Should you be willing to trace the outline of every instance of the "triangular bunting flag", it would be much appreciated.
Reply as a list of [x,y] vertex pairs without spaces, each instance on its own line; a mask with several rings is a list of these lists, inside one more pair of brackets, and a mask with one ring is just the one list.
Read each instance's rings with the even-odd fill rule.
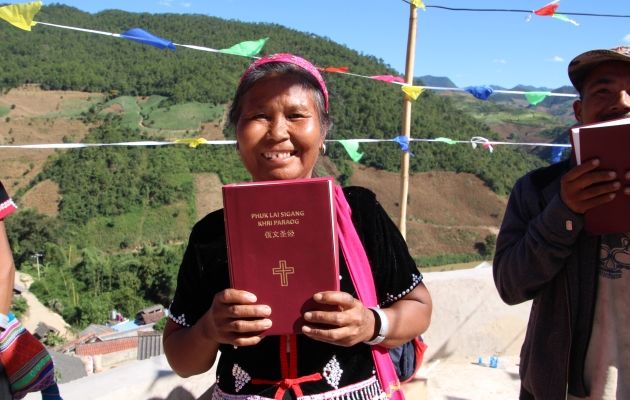
[[162,38],[154,35],[142,29],[138,28],[135,28],[130,30],[123,32],[120,37],[141,43],[153,46],[158,48],[162,50],[166,48],[169,48],[173,50],[177,50],[175,46],[172,42]]
[[440,137],[435,139],[436,142],[443,142],[450,145],[454,145],[458,143],[458,142],[448,138]]
[[359,153],[358,151],[359,147],[359,143],[358,141],[348,140],[339,140],[339,142],[345,149],[350,157],[354,162],[358,162],[363,157],[364,153]]
[[493,94],[494,90],[493,88],[489,86],[484,85],[482,86],[477,86],[464,88],[465,91],[471,94],[476,98],[482,100],[488,100],[489,97]]
[[198,145],[207,143],[207,140],[203,138],[185,138],[183,139],[179,139],[174,142],[175,143],[186,143],[192,148],[196,148]]
[[318,68],[318,70],[326,72],[340,73],[344,73],[348,71],[349,68],[347,67],[341,66],[337,68],[333,67],[322,68]]
[[402,151],[411,153],[410,154],[410,155],[415,157],[415,155],[410,151],[409,146],[409,138],[406,136],[398,136],[390,140],[398,143],[400,146]]
[[544,99],[548,96],[552,94],[549,92],[527,92],[526,91],[525,96],[530,104],[534,106],[538,104],[544,100]]
[[242,42],[231,47],[227,49],[222,49],[218,52],[248,57],[252,57],[258,54],[262,49],[266,42],[270,38],[266,38],[253,41],[248,41]]
[[559,5],[559,0],[554,1],[535,11],[533,13],[539,16],[553,16],[556,10],[558,9]]
[[0,18],[23,30],[31,31],[31,27],[37,23],[33,21],[34,16],[39,12],[42,6],[42,2],[40,1],[21,4],[16,4],[0,7]]
[[425,11],[426,11],[426,7],[422,0],[411,0],[410,3],[419,8],[421,8]]
[[566,22],[569,22],[575,25],[576,26],[580,26],[578,25],[580,24],[575,21],[570,19],[565,15],[556,13],[551,17],[559,19]]
[[391,83],[395,82],[404,83],[404,81],[402,77],[397,77],[390,75],[382,75],[378,76],[370,76],[371,79],[378,80],[386,82]]
[[405,85],[406,86],[402,86],[402,91],[409,95],[413,100],[417,100],[419,96],[425,89],[421,87]]

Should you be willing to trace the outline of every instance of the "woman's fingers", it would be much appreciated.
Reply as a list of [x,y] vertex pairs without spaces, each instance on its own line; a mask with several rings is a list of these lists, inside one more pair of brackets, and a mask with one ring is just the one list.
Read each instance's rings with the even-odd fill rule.
[[270,307],[266,305],[254,304],[257,300],[256,296],[249,292],[232,289],[227,289],[216,294],[210,311],[208,332],[210,336],[217,342],[241,346],[253,345],[259,342],[261,338],[256,334],[261,334],[272,326],[272,321],[268,318],[272,311]]
[[225,304],[254,304],[257,300],[256,296],[249,292],[240,290],[232,289],[227,289],[220,292],[215,295],[215,301]]
[[304,326],[302,330],[304,334],[313,339],[324,342],[336,345],[347,347],[351,346],[357,343],[354,339],[356,336],[349,327],[345,327],[334,329],[321,329],[309,326]]

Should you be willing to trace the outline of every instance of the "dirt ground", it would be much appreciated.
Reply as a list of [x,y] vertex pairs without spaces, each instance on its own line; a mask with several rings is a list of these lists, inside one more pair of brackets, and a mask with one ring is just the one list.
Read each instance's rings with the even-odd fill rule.
[[[480,366],[475,364],[473,359],[452,359],[441,362],[429,373],[427,383],[427,399],[436,400],[469,400],[504,399],[517,399],[520,391],[520,379],[518,373],[519,357],[505,357],[509,362],[508,369],[497,369]],[[419,375],[423,375],[423,371],[433,363],[429,363],[421,368]]]
[[[475,245],[483,242],[488,234],[497,234],[508,199],[493,193],[484,182],[473,174],[450,172],[428,172],[411,175],[409,185],[409,202],[407,212],[407,241],[412,255],[432,255],[442,253],[467,253],[476,251]],[[354,173],[350,180],[351,184],[365,187],[375,192],[379,201],[396,224],[399,216],[400,177],[398,173],[377,170],[354,163]]]
[[56,217],[58,214],[58,207],[62,197],[59,192],[59,188],[57,184],[49,180],[44,180],[36,185],[31,189],[21,198],[20,203],[23,208],[35,208],[38,213],[47,214]]
[[[21,322],[23,325],[29,332],[34,333],[37,328],[39,323],[43,322],[54,327],[59,330],[62,337],[66,337],[66,340],[73,340],[76,336],[69,330],[70,326],[66,323],[60,315],[53,312],[42,304],[30,291],[26,291],[21,295],[26,299],[28,306],[28,310]],[[34,279],[29,275],[16,272],[16,282],[29,288]]]
[[[0,105],[9,108],[14,105],[9,114],[9,123],[4,119],[0,120],[0,145],[44,144],[55,143],[61,143],[64,136],[77,142],[87,134],[89,127],[77,120],[71,121],[65,118],[44,118],[44,114],[60,111],[60,108],[78,101],[85,101],[91,97],[101,95],[90,93],[62,91],[43,91],[36,85],[26,85],[11,90],[6,94],[0,94]],[[42,169],[43,164],[49,156],[55,152],[51,149],[11,149],[5,148],[0,150],[0,178],[11,196],[19,188],[26,186]]]

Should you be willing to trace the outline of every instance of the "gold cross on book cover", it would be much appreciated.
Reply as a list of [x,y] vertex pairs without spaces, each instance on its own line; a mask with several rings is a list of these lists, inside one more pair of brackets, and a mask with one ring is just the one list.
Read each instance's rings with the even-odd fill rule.
[[267,336],[276,335],[301,334],[304,323],[302,315],[309,310],[336,311],[337,307],[318,304],[313,299],[313,295],[322,291],[339,291],[338,245],[334,196],[334,182],[332,178],[310,178],[312,179],[242,183],[223,186],[224,211],[231,283],[232,288],[247,291],[257,296],[257,304],[268,305],[272,310],[270,318],[273,323],[271,328],[263,333]]
[[274,268],[273,270],[273,274],[276,275],[280,274],[281,276],[281,286],[287,286],[289,285],[288,280],[288,275],[290,274],[294,274],[294,268],[292,267],[287,267],[286,261],[282,259],[279,263],[280,267],[278,268]]

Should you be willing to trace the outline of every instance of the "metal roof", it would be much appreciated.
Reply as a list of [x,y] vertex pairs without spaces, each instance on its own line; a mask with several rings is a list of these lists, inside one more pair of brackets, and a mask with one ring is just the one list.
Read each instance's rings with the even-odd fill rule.
[[163,347],[162,336],[162,332],[152,331],[147,332],[138,332],[138,351],[137,360],[144,360],[153,357],[158,356],[164,353]]

